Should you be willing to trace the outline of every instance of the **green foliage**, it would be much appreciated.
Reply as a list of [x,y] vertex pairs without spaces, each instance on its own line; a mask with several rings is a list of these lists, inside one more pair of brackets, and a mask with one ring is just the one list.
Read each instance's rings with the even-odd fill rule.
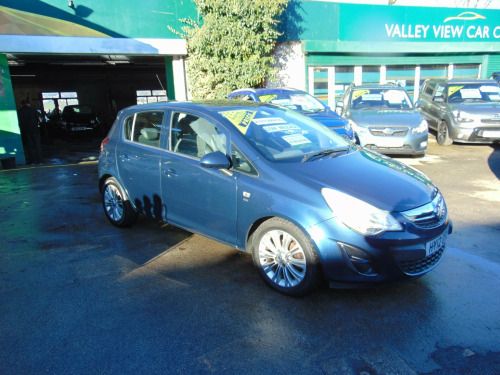
[[229,92],[237,88],[262,86],[267,76],[271,78],[277,73],[272,66],[274,59],[271,55],[279,35],[277,30],[278,18],[284,10],[288,4],[289,0],[194,0],[202,19],[200,23],[190,20],[181,20],[188,25],[182,29],[184,33],[183,37],[187,40],[188,57],[187,64],[187,72],[190,89],[194,99],[225,98]]

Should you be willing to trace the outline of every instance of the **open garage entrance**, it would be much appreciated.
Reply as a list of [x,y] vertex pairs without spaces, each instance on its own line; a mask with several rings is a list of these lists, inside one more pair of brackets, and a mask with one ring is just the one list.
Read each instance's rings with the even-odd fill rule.
[[19,108],[23,100],[29,100],[35,108],[45,112],[51,127],[59,127],[57,114],[63,110],[66,105],[75,104],[84,105],[90,107],[100,120],[102,128],[100,134],[106,134],[113,122],[118,111],[127,106],[154,101],[164,101],[168,99],[168,89],[165,56],[88,55],[39,54],[35,55],[19,54],[7,54],[16,104]]
[[[157,101],[165,101],[174,98],[172,77],[168,72],[173,58],[164,56],[98,55],[32,54],[7,54],[8,61],[16,107],[20,108],[23,100],[29,100],[32,106],[42,113],[41,132],[43,163],[52,163],[71,162],[95,156],[101,141],[109,130],[119,111],[128,106]],[[95,114],[100,124],[96,131],[86,132],[68,132],[63,129],[64,119],[60,118],[65,108],[76,104]]]

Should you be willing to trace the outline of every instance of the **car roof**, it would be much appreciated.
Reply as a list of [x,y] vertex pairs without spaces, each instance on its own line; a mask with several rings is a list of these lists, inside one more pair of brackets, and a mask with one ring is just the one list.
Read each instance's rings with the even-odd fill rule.
[[477,83],[484,83],[491,84],[493,80],[489,79],[478,79],[469,78],[465,79],[430,79],[426,80],[429,81],[441,83],[456,84]]
[[397,89],[404,90],[404,87],[401,86],[397,84],[391,83],[380,84],[374,83],[368,83],[364,84],[358,85],[353,85],[353,89],[359,89],[378,88]]
[[231,94],[244,94],[248,92],[250,92],[254,93],[258,95],[274,94],[283,93],[307,93],[304,91],[292,88],[284,87],[281,88],[256,88],[258,89],[251,88],[247,88],[234,90]]
[[260,102],[234,100],[228,99],[222,99],[220,100],[183,101],[175,101],[151,103],[131,106],[123,109],[119,112],[128,113],[132,113],[142,111],[163,111],[174,108],[177,109],[193,110],[212,115],[219,116],[219,112],[226,110],[228,111],[237,110],[242,110],[253,107],[268,106],[268,104]]

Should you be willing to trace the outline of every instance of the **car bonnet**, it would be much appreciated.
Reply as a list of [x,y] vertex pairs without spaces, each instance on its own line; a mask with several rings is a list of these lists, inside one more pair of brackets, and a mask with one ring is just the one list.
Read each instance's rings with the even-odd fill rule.
[[366,110],[351,110],[350,113],[352,119],[358,126],[405,126],[416,127],[423,121],[420,113],[417,109],[409,110]]
[[458,110],[466,112],[474,115],[481,116],[500,116],[500,103],[496,102],[492,103],[476,102],[466,102],[464,103],[456,103],[450,104],[450,108],[453,112],[453,110]]
[[326,157],[302,163],[287,163],[287,169],[292,177],[306,183],[315,185],[319,189],[324,187],[341,191],[366,202],[380,209],[388,211],[399,212],[415,208],[428,203],[437,195],[437,188],[425,175],[404,164],[379,154],[366,150],[356,151],[330,158]]
[[345,119],[329,111],[323,111],[321,112],[312,113],[310,112],[302,112],[302,113],[311,118],[319,122],[328,127],[346,126],[347,122],[349,122]]

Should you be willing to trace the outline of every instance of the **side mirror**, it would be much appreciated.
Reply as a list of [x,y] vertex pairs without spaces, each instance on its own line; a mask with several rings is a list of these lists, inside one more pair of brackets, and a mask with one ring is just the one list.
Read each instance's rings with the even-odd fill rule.
[[338,115],[342,115],[343,109],[344,111],[344,102],[340,101],[338,101],[337,103],[336,101],[335,111]]
[[205,155],[201,158],[200,162],[201,166],[205,168],[220,169],[229,169],[231,166],[231,161],[226,155],[219,151],[213,152]]

